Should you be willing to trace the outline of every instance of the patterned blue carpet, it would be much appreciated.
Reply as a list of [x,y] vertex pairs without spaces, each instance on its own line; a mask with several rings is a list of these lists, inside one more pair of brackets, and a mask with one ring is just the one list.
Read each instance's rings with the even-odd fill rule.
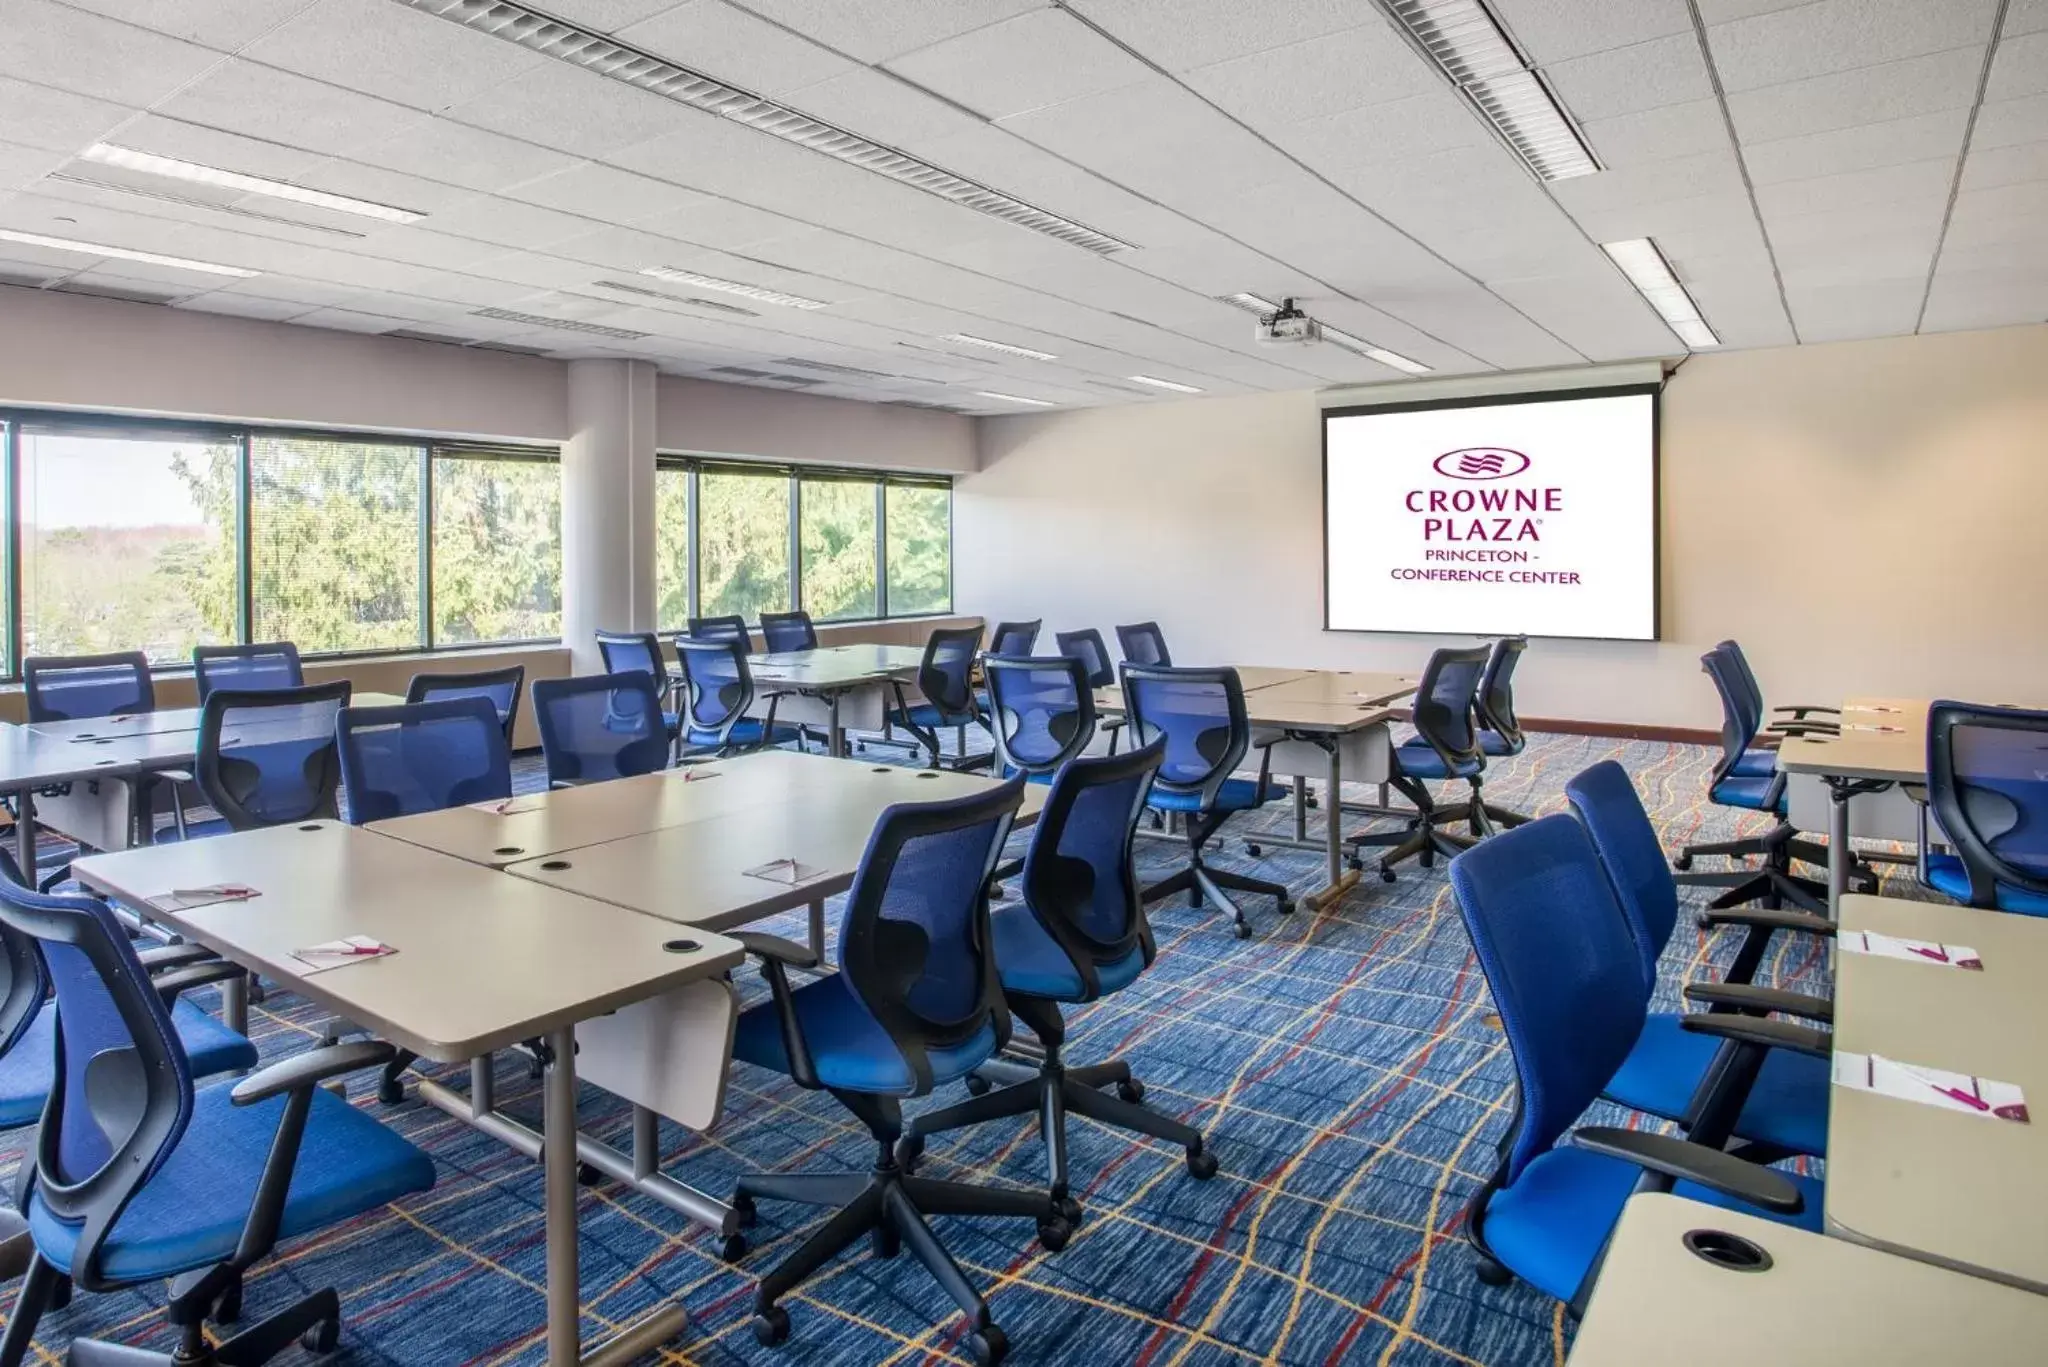
[[[1545,1364],[1562,1361],[1571,1332],[1558,1304],[1527,1288],[1481,1286],[1461,1234],[1464,1205],[1485,1177],[1512,1106],[1513,1070],[1442,870],[1407,865],[1393,886],[1370,876],[1337,906],[1280,920],[1262,898],[1248,903],[1259,934],[1239,942],[1224,919],[1175,899],[1152,909],[1160,960],[1134,987],[1070,1017],[1070,1061],[1126,1057],[1149,1088],[1149,1103],[1206,1129],[1224,1170],[1213,1182],[1190,1180],[1178,1150],[1072,1120],[1070,1160],[1088,1218],[1065,1252],[1044,1254],[1027,1222],[937,1220],[938,1231],[984,1288],[1021,1364]],[[379,1108],[364,1077],[351,1095],[434,1156],[439,1186],[395,1207],[281,1249],[248,1283],[251,1314],[326,1284],[340,1289],[345,1315],[340,1362],[431,1367],[544,1361],[542,1182],[536,1165],[419,1101]],[[649,1200],[609,1182],[582,1193],[584,1334],[602,1336],[660,1300],[681,1300],[693,1324],[658,1360],[672,1364],[888,1367],[970,1362],[952,1306],[912,1258],[840,1260],[790,1298],[794,1338],[775,1351],[757,1347],[748,1330],[755,1271],[771,1266],[813,1227],[797,1207],[764,1205],[755,1248],[737,1269],[719,1261],[715,1241]],[[708,1136],[663,1125],[666,1171],[720,1195],[743,1169],[867,1168],[868,1138],[830,1099],[737,1064],[724,1122]],[[1524,756],[1496,764],[1487,788],[1496,804],[1535,814],[1561,809],[1564,779],[1597,759],[1618,758],[1633,774],[1669,845],[1734,836],[1754,823],[1703,801],[1712,753],[1696,746],[1537,736]],[[931,1175],[1022,1187],[1042,1182],[1035,1121],[1015,1121],[934,1139],[926,1159]],[[73,1334],[168,1348],[156,1289],[78,1299],[44,1319],[36,1359],[56,1363]],[[1289,823],[1284,803],[1228,828],[1219,862],[1311,890],[1320,857],[1286,849],[1248,857],[1241,833]],[[252,1031],[267,1058],[312,1044],[322,1015],[305,1002],[277,993],[253,1012]],[[1728,948],[1686,921],[1665,962],[1664,1008],[1677,1009],[1677,987]],[[506,1055],[497,1068],[501,1100],[537,1124],[540,1100],[522,1059]],[[624,1145],[626,1106],[586,1087],[581,1109],[592,1131]],[[1766,972],[1780,982],[1811,979],[1823,965],[1801,946],[1785,946]],[[1146,840],[1139,846],[1150,877],[1170,872],[1176,846]],[[24,1135],[0,1152],[0,1171],[14,1167]],[[766,992],[747,969],[749,996]]]

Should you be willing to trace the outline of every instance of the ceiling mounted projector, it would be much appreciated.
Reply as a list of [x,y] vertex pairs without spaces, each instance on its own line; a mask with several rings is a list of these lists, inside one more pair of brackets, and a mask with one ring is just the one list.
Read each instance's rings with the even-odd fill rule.
[[1286,298],[1278,311],[1260,316],[1256,324],[1255,338],[1261,345],[1295,345],[1312,344],[1321,340],[1321,329],[1317,321],[1298,308],[1293,298]]

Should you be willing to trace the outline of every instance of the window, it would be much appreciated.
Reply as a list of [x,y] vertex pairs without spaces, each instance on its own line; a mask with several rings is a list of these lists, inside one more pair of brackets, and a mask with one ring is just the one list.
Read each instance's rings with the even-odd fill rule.
[[873,618],[879,615],[876,530],[878,485],[872,480],[803,477],[799,486],[801,594],[802,607],[817,621]]
[[18,430],[20,554],[20,649],[23,655],[69,655],[140,649],[156,662],[186,659],[194,645],[235,641],[238,619],[236,507],[240,446],[232,434],[125,428],[23,424]]
[[658,466],[655,477],[656,517],[655,537],[657,610],[655,621],[662,630],[671,633],[683,630],[692,614],[690,603],[690,486],[693,472],[685,465],[665,464]]
[[951,485],[891,481],[885,487],[885,546],[887,611],[892,616],[950,612],[952,605],[951,560]]
[[305,653],[413,649],[425,643],[421,628],[422,551],[420,521],[424,450],[421,446],[362,439],[260,435],[251,439],[249,458],[249,584],[252,640],[291,640]]
[[751,472],[726,466],[703,467],[698,476],[699,616],[740,615],[753,621],[761,611],[783,611],[791,607],[790,479],[786,472]]
[[444,645],[558,638],[561,631],[561,476],[557,461],[524,453],[487,453],[436,447],[432,460],[431,557],[434,643]]

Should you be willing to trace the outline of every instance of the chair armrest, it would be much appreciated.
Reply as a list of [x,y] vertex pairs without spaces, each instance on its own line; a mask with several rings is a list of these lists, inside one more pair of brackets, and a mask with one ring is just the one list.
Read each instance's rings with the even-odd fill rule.
[[727,932],[728,938],[734,939],[746,950],[764,959],[774,959],[786,964],[802,967],[813,967],[818,962],[809,947],[782,937],[760,932],[735,931]]
[[1803,1198],[1798,1187],[1780,1173],[1726,1153],[1673,1136],[1615,1127],[1598,1127],[1576,1130],[1571,1139],[1576,1146],[1676,1179],[1694,1182],[1763,1210],[1789,1215],[1803,1211]]
[[1782,720],[1769,723],[1764,729],[1782,737],[1799,738],[1811,735],[1834,737],[1840,734],[1840,724],[1831,722],[1809,722]]
[[196,782],[195,776],[191,771],[180,769],[166,769],[156,771],[156,777],[162,780],[174,783],[192,784]]
[[1829,1024],[1833,1024],[1833,1004],[1830,998],[1749,984],[1720,982],[1700,982],[1686,985],[1682,994],[1687,1001],[1732,1007],[1742,1012],[1777,1013]]
[[246,977],[246,971],[239,965],[221,960],[212,960],[171,969],[162,973],[152,975],[150,984],[156,991],[167,1009],[173,1006],[181,993],[192,988]]
[[1729,1013],[1697,1013],[1683,1016],[1680,1026],[1687,1031],[1710,1035],[1740,1043],[1786,1049],[1825,1059],[1832,1055],[1832,1036],[1828,1033],[1782,1020]]
[[395,1046],[383,1041],[361,1040],[317,1047],[292,1056],[261,1069],[235,1085],[230,1095],[232,1103],[239,1106],[250,1105],[284,1093],[309,1090],[322,1081],[366,1068],[385,1065],[398,1055]]
[[1793,714],[1795,718],[1803,718],[1809,713],[1823,713],[1840,716],[1842,708],[1819,705],[1782,705],[1772,707],[1772,712],[1788,712]]
[[215,960],[218,956],[203,946],[189,941],[139,950],[137,956],[144,968],[154,974],[198,962]]
[[797,1017],[787,974],[787,964],[810,966],[815,962],[808,948],[782,938],[758,932],[737,932],[732,937],[760,958],[762,975],[771,988],[772,1001],[792,1079],[800,1086],[815,1090],[822,1087],[800,1023]]
[[1780,930],[1807,933],[1822,937],[1834,937],[1836,926],[1821,916],[1789,909],[1744,908],[1704,912],[1700,919],[1703,927],[1738,926],[1776,931]]

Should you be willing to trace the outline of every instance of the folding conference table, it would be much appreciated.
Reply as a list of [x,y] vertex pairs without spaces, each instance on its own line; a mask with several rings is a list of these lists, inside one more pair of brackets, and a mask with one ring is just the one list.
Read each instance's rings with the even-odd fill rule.
[[[427,1059],[457,1064],[533,1038],[545,1042],[544,1130],[535,1147],[544,1167],[549,1367],[630,1363],[681,1333],[686,1316],[680,1304],[662,1306],[586,1355],[581,1348],[577,1223],[577,1025],[667,994],[710,981],[741,963],[742,947],[729,939],[605,904],[338,822],[320,821],[82,858],[72,867],[84,885],[137,907],[174,889],[238,883],[259,889],[254,899],[151,913],[182,935]],[[393,954],[326,969],[310,970],[293,950],[352,935],[367,935],[396,948]]]
[[1823,829],[1828,837],[1828,915],[1836,920],[1848,884],[1852,834],[1908,842],[1919,840],[1917,808],[1904,793],[1905,786],[1925,784],[1927,700],[1852,697],[1843,704],[1840,735],[1787,738],[1778,748],[1777,767],[1787,774],[1788,820],[1801,830]]
[[[776,699],[777,721],[826,726],[828,755],[841,758],[845,753],[845,728],[882,731],[893,685],[914,674],[923,661],[924,648],[874,644],[853,644],[796,651],[755,654],[748,659],[757,694],[753,715],[764,715],[769,697]],[[670,677],[678,683],[682,682],[679,668]]]

